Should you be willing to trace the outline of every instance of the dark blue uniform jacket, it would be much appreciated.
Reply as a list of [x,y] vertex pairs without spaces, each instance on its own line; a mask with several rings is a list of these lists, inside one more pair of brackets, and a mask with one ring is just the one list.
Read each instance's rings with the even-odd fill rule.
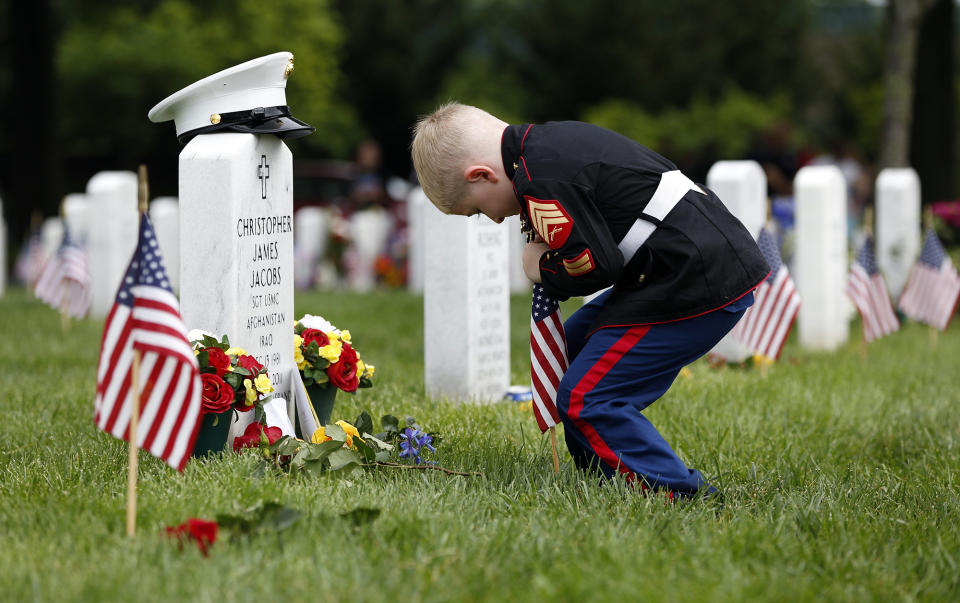
[[614,290],[590,330],[609,326],[647,324],[681,320],[726,306],[754,289],[768,275],[768,267],[751,235],[709,188],[689,180],[672,162],[638,143],[604,128],[579,122],[509,125],[503,135],[501,149],[507,175],[511,178],[524,218],[551,249],[541,257],[540,266],[544,289],[558,299],[586,295],[614,284]]

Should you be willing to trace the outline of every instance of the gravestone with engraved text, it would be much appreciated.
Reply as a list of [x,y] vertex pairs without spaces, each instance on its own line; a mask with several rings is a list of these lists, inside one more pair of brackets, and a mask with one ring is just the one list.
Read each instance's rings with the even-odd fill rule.
[[501,399],[509,385],[509,276],[507,268],[509,249],[509,232],[504,224],[497,224],[482,216],[465,217],[444,215],[431,204],[426,204],[424,219],[425,245],[424,320],[425,377],[427,393],[476,402],[488,402]]
[[[283,142],[274,136],[259,136],[242,133],[219,133],[198,136],[189,142],[180,155],[179,164],[181,313],[188,329],[198,328],[218,334],[227,334],[232,345],[245,349],[268,369],[278,396],[286,399],[292,413],[291,371],[296,369],[293,359],[294,288],[293,254],[292,155]],[[231,436],[241,432],[252,418],[245,412],[240,420],[231,427]]]

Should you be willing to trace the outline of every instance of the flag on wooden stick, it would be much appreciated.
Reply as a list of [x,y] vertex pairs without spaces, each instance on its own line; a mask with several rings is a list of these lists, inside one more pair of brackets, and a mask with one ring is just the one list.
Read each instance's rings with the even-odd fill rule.
[[535,284],[533,288],[530,347],[531,355],[532,408],[541,432],[545,432],[561,421],[556,406],[556,396],[560,381],[568,368],[568,358],[564,330],[558,302],[546,293],[540,284]]
[[908,317],[941,330],[946,329],[952,316],[955,312],[960,294],[960,279],[956,270],[933,229],[928,227],[919,260],[914,264],[906,285],[898,301],[898,305]]
[[74,318],[83,318],[89,309],[91,298],[91,283],[86,251],[74,240],[67,225],[65,223],[62,242],[54,256],[49,259],[36,283],[34,294],[55,309],[62,310],[68,315]]
[[772,359],[778,358],[800,306],[800,298],[788,269],[783,263],[775,241],[768,229],[764,227],[761,231],[757,243],[771,270],[770,275],[755,289],[755,303],[747,309],[743,317],[731,332],[734,336],[755,352]]
[[132,407],[129,403],[134,351],[140,351],[138,394],[133,397],[139,401],[139,417],[136,443],[181,472],[191,455],[201,418],[201,388],[198,364],[187,338],[177,299],[172,291],[152,225],[145,212],[141,212],[138,244],[105,324],[98,367],[95,421],[99,427],[115,437],[129,441]]
[[867,235],[853,262],[847,284],[846,291],[860,313],[863,324],[864,341],[869,342],[899,329],[899,322],[893,309],[885,282],[877,267],[874,251],[873,236]]

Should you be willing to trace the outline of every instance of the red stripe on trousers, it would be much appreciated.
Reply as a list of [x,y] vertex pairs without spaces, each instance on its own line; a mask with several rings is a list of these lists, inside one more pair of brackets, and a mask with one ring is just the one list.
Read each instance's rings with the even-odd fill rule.
[[604,441],[593,427],[579,416],[583,408],[585,395],[590,392],[629,350],[646,335],[651,326],[647,325],[631,328],[615,343],[604,354],[587,372],[580,380],[571,392],[568,416],[586,438],[594,452],[612,468],[626,474],[629,479],[635,477],[634,473],[622,464],[620,459]]

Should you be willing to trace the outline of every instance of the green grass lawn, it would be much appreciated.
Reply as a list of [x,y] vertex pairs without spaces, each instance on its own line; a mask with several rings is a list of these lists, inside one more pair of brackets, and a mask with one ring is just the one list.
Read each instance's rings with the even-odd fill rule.
[[[780,363],[768,370],[709,367],[701,360],[647,413],[688,464],[698,468],[725,493],[726,502],[667,505],[659,498],[644,498],[621,481],[601,486],[577,472],[563,448],[560,475],[553,475],[548,437],[541,437],[531,414],[508,402],[476,407],[427,398],[423,389],[422,306],[420,298],[397,292],[357,295],[322,293],[298,294],[296,314],[316,313],[351,331],[363,358],[377,366],[376,386],[355,396],[339,395],[333,418],[353,419],[360,410],[415,416],[426,429],[443,434],[436,458],[447,468],[483,472],[482,477],[451,476],[439,472],[384,468],[356,471],[347,477],[294,480],[255,472],[258,462],[252,453],[190,463],[182,476],[144,452],[140,457],[138,536],[133,541],[124,534],[127,445],[97,430],[92,422],[95,372],[102,321],[82,321],[62,332],[57,314],[15,289],[0,300],[0,362],[4,367],[0,417],[0,600],[381,601],[580,600],[957,600],[960,595],[960,376],[960,328],[956,323],[933,343],[926,328],[915,324],[870,345],[866,359],[861,356],[856,324],[849,345],[835,353],[808,353],[789,342]],[[180,549],[164,535],[165,526],[249,507],[261,501],[276,501],[304,512],[290,529],[217,542],[205,559],[193,545]],[[528,300],[520,295],[512,303],[512,382],[527,383]],[[361,506],[381,509],[378,519],[357,526],[340,515]]]

